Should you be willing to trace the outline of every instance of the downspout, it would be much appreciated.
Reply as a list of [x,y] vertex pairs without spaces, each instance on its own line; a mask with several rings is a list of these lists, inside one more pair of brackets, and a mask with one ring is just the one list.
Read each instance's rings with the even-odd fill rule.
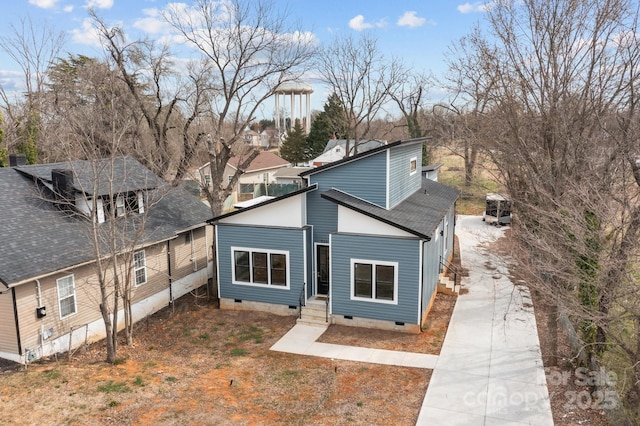
[[168,272],[169,294],[169,306],[173,305],[172,284],[172,276],[171,265],[170,244],[170,240],[167,240],[167,260],[168,268],[167,266]]
[[[40,279],[35,279],[37,292],[37,304],[38,308],[42,307],[42,301],[41,284],[39,280]],[[41,322],[40,333],[40,345],[42,349],[43,352],[44,350],[44,326]]]
[[37,297],[38,307],[41,307],[42,305],[42,304],[41,283],[40,283],[39,279],[35,279],[37,292]]
[[18,355],[22,357],[23,353],[21,342],[19,322],[19,318],[17,308],[16,298],[15,291],[15,287],[12,287],[12,299],[13,303],[15,324],[16,328],[16,332],[18,351]]

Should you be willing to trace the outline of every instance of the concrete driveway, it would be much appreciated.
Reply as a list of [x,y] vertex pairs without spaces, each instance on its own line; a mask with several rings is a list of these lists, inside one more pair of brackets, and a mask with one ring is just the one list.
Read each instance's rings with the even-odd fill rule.
[[418,419],[417,425],[553,425],[553,421],[542,361],[533,307],[528,289],[521,285],[514,285],[509,278],[505,259],[487,249],[488,245],[498,239],[507,227],[498,228],[485,224],[479,216],[459,216],[456,225],[456,233],[459,239],[462,263],[470,275],[462,278],[463,288],[470,290],[458,298],[441,352],[433,372]]

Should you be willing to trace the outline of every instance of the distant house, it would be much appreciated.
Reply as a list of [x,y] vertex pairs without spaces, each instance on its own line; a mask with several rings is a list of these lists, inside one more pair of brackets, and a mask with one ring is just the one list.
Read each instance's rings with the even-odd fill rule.
[[422,176],[421,167],[423,138],[384,144],[350,157],[302,172],[305,186],[297,191],[215,217],[209,221],[216,229],[218,291],[222,309],[254,309],[286,314],[300,314],[303,322],[326,322],[419,333],[436,294],[443,268],[452,258],[455,220],[455,204],[460,192]]
[[[183,189],[170,187],[137,161],[129,157],[94,162],[80,161],[25,166],[23,157],[11,156],[11,167],[0,169],[0,228],[3,234],[0,247],[0,358],[23,363],[64,351],[104,337],[104,326],[100,311],[94,250],[90,235],[92,217],[98,231],[116,221],[116,228],[122,232],[119,241],[137,235],[132,255],[133,320],[137,321],[168,305],[177,298],[207,283],[213,272],[212,253],[212,231],[204,221],[210,217],[210,209]],[[144,228],[137,228],[143,216],[146,223]]]
[[[347,154],[347,140],[343,139],[331,139],[328,142],[322,154],[315,158],[310,160],[310,164],[317,167],[340,160],[348,156],[353,156],[355,152],[355,140],[349,140],[349,151]],[[360,153],[373,149],[378,148],[386,144],[387,142],[383,140],[363,140],[357,143],[357,152]]]
[[277,184],[295,184],[302,188],[304,179],[299,175],[302,173],[307,171],[311,169],[311,167],[289,167],[281,168],[276,171],[274,175]]
[[[275,174],[279,169],[291,166],[291,164],[274,153],[269,151],[264,151],[259,153],[249,165],[242,172],[233,191],[235,200],[242,201],[253,198],[258,187],[268,184],[275,183]],[[223,180],[228,183],[238,170],[238,164],[242,162],[241,157],[234,156],[230,158],[225,168]]]
[[242,137],[246,145],[247,144],[253,146],[257,148],[261,147],[261,137],[259,133],[249,128],[246,128],[242,133]]

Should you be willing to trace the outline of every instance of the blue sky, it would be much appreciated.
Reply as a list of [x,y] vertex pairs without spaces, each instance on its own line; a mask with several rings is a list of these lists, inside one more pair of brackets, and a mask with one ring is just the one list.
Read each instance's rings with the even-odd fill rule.
[[[328,42],[336,35],[356,34],[366,30],[377,38],[381,51],[388,57],[395,56],[418,71],[433,72],[436,76],[444,73],[444,55],[450,43],[468,33],[474,24],[483,18],[483,1],[476,2],[461,0],[398,0],[394,1],[318,0],[274,0],[277,6],[288,8],[290,17],[298,21],[304,30],[311,32],[320,43]],[[164,0],[4,0],[0,17],[0,37],[10,35],[8,29],[11,24],[19,26],[22,19],[29,18],[36,24],[46,23],[57,30],[66,32],[69,38],[64,51],[102,57],[100,51],[94,44],[95,40],[88,19],[87,8],[92,6],[107,23],[120,25],[130,37],[145,35],[155,38],[163,38],[165,27],[160,20],[159,12],[171,2]],[[0,84],[8,91],[18,87],[16,82],[20,81],[19,67],[0,51]],[[321,89],[312,94],[312,105],[315,110],[321,108],[325,100],[325,92]],[[191,5],[191,0],[183,2]]]

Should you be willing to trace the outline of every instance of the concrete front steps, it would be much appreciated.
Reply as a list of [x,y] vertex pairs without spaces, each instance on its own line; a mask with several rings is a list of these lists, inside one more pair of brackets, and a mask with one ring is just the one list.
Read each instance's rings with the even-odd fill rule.
[[297,324],[302,324],[320,326],[329,326],[331,318],[329,317],[327,323],[326,312],[326,298],[320,296],[307,300],[306,305],[301,308],[301,317],[297,319]]
[[437,289],[438,293],[449,294],[449,295],[453,294],[458,295],[460,290],[460,285],[456,283],[444,274],[439,275],[438,285]]

